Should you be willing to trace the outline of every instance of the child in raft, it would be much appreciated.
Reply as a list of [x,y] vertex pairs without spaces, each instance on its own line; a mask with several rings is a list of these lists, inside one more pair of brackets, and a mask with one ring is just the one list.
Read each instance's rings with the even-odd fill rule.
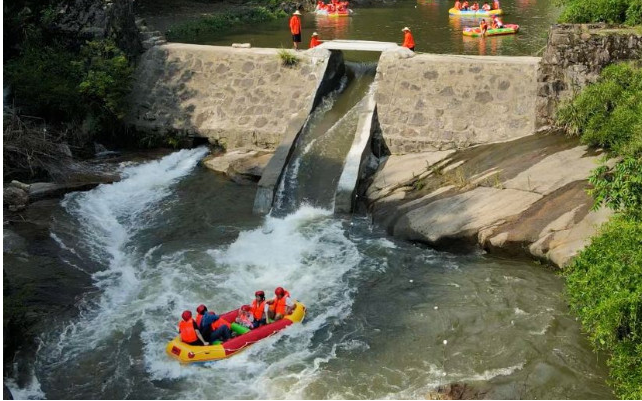
[[500,29],[504,27],[504,25],[502,21],[495,15],[493,15],[492,18],[491,28],[494,29]]
[[252,329],[253,325],[254,319],[250,310],[250,308],[248,305],[244,305],[239,309],[237,319],[236,317],[235,322],[247,328]]

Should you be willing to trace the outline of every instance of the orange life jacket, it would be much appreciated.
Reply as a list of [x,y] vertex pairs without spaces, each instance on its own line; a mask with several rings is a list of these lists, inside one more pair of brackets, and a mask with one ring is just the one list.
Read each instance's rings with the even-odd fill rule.
[[253,315],[255,320],[260,320],[263,318],[265,303],[267,302],[264,300],[259,304],[257,304],[256,298],[252,303],[251,307],[250,308],[252,315]]
[[231,328],[231,324],[229,322],[222,318],[220,318],[211,324],[212,330],[215,330],[223,325],[225,325],[229,328]]
[[180,336],[182,341],[187,343],[191,343],[199,339],[198,338],[196,332],[194,328],[194,320],[190,318],[187,322],[183,320],[179,322],[178,329],[179,327]]
[[309,48],[313,48],[321,44],[321,41],[318,40],[317,37],[312,37],[310,41]]
[[273,303],[270,307],[270,310],[272,310],[277,314],[281,314],[279,315],[285,316],[287,308],[286,305],[286,298],[290,296],[289,292],[285,290],[285,293],[281,299],[278,299],[278,297],[273,298]]
[[410,48],[414,48],[415,46],[414,38],[413,38],[411,33],[408,31],[406,31],[404,35],[404,41],[402,45],[402,47]]
[[197,314],[196,319],[196,323],[199,328],[200,328],[200,324],[202,319],[204,315],[202,314]]

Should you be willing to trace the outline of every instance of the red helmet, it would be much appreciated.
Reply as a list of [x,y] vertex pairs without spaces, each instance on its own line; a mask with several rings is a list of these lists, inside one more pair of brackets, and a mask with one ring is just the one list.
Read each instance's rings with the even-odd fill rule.
[[255,296],[265,297],[265,295],[264,291],[260,290],[255,292]]
[[196,310],[198,314],[203,314],[207,309],[205,305],[203,304],[202,304],[198,306]]
[[182,313],[182,318],[184,321],[188,321],[192,318],[192,314],[191,311],[187,310]]
[[241,308],[241,310],[247,312],[251,310],[249,306],[247,305],[243,305]]
[[277,287],[275,290],[275,295],[279,296],[280,294],[281,296],[285,295],[285,290],[281,287]]

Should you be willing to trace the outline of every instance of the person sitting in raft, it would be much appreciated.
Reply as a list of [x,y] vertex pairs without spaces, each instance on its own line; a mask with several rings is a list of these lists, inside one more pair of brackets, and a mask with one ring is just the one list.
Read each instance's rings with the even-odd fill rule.
[[208,312],[206,305],[199,305],[197,311],[202,317],[200,318],[199,329],[204,337],[211,343],[218,341],[224,342],[232,337],[231,324],[224,319],[220,317],[213,312]]
[[492,18],[492,24],[491,24],[493,29],[500,29],[504,27],[504,25],[502,21],[496,16],[498,15],[493,15]]
[[458,10],[461,10],[461,2],[458,0],[457,0],[454,5],[454,8]]
[[273,321],[277,321],[281,319],[285,316],[291,314],[296,307],[295,303],[292,300],[288,291],[285,290],[281,287],[277,287],[275,291],[276,298],[266,302],[269,306],[268,314],[268,318]]
[[250,306],[250,310],[253,316],[253,328],[256,328],[266,324],[266,318],[268,314],[268,305],[265,299],[265,295],[264,291],[260,290],[255,292],[255,299]]
[[499,10],[500,9],[500,5],[499,0],[493,0],[493,4],[492,8],[496,10]]
[[405,47],[413,51],[414,51],[415,47],[415,44],[414,39],[408,27],[404,27],[401,32],[404,32],[404,41],[401,47]]
[[187,310],[182,313],[182,319],[178,325],[179,334],[182,342],[192,345],[209,345],[209,342],[205,341],[200,331],[196,322],[192,319],[192,315],[191,311]]
[[488,25],[484,18],[482,19],[479,26],[482,37],[483,35],[484,37],[488,29]]
[[309,46],[310,49],[315,47],[321,44],[321,42],[318,38],[318,34],[319,33],[315,32],[313,33],[312,33],[310,41]]
[[468,11],[469,7],[469,5],[468,1],[464,0],[461,6],[461,10],[466,11]]
[[253,329],[253,316],[250,310],[250,306],[246,305],[244,305],[239,309],[237,319],[236,317],[235,322],[249,329]]
[[490,11],[491,9],[490,4],[489,6],[488,2],[484,2],[483,7],[482,5],[482,10],[485,11]]
[[474,2],[472,6],[470,8],[471,11],[479,11],[479,6],[478,2]]

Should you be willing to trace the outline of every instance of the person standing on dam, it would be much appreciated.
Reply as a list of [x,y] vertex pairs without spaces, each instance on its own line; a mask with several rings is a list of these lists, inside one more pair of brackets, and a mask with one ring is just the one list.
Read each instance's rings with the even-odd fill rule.
[[296,10],[290,19],[289,24],[290,29],[292,36],[293,44],[293,48],[298,51],[298,44],[301,43],[301,23],[300,18],[301,14],[299,10]]

